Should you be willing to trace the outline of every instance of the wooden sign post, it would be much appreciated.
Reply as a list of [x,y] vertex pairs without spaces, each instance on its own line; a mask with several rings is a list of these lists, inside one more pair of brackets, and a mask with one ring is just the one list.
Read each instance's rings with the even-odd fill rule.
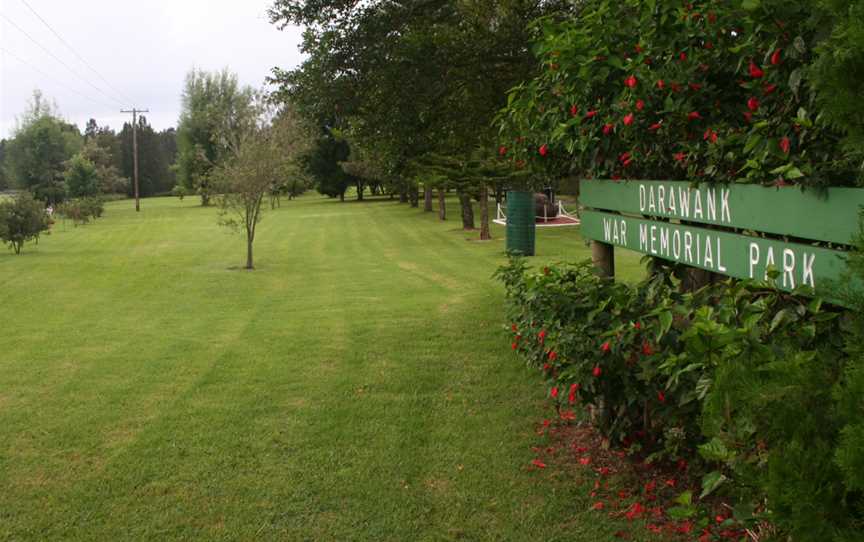
[[805,192],[793,187],[773,188],[753,185],[700,185],[677,181],[634,181],[620,182],[591,180],[582,183],[581,202],[586,209],[582,212],[582,234],[592,240],[592,256],[600,274],[614,275],[613,247],[618,246],[715,273],[743,279],[766,279],[769,267],[781,273],[775,282],[779,288],[789,291],[807,285],[815,291],[827,282],[840,279],[846,269],[845,254],[858,230],[858,215],[864,203],[864,189],[832,188],[820,194]]

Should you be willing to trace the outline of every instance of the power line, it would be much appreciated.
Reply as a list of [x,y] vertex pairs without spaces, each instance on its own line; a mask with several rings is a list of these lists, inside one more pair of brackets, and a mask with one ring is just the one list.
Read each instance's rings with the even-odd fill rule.
[[50,24],[25,0],[20,1],[52,32],[56,38],[68,48],[76,57],[105,83],[105,85],[109,88],[125,101],[131,103],[132,101],[115,87],[99,72],[76,51]]
[[21,63],[29,67],[46,78],[52,80],[67,90],[80,96],[87,100],[104,107],[113,108],[113,106],[109,105],[105,102],[94,98],[81,92],[74,88],[67,85],[66,83],[42,70],[32,63],[29,62],[11,51],[0,46],[0,52],[4,53],[12,57]]
[[41,44],[15,23],[4,14],[0,13],[0,16],[50,56],[55,60],[62,65],[74,75],[86,83],[104,96],[122,106],[125,105],[121,101],[107,94],[87,79],[83,77],[70,67],[62,60]]

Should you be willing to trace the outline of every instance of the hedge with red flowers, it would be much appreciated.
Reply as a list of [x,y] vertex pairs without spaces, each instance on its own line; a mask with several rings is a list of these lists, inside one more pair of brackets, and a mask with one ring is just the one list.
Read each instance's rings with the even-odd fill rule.
[[539,76],[512,90],[508,107],[500,115],[502,143],[509,147],[508,157],[519,165],[526,163],[555,179],[565,173],[585,178],[701,179],[709,182],[792,183],[813,187],[856,184],[861,172],[849,155],[838,152],[845,134],[825,124],[814,101],[817,95],[810,77],[816,48],[829,33],[833,19],[814,2],[769,0],[680,2],[676,0],[586,2],[576,19],[538,21],[535,52],[545,68]]
[[[636,286],[599,278],[589,262],[545,268],[540,272],[530,272],[519,258],[497,272],[507,289],[512,349],[544,376],[549,400],[569,420],[577,413],[592,421],[611,444],[651,461],[684,461],[703,473],[703,497],[716,491],[734,507],[736,520],[749,525],[767,519],[798,540],[857,541],[864,515],[864,346],[864,299],[857,299],[858,312],[823,307],[820,301],[779,292],[766,285],[743,283],[715,284],[694,293],[682,294],[658,274]],[[857,256],[857,273],[864,279],[864,260]]]

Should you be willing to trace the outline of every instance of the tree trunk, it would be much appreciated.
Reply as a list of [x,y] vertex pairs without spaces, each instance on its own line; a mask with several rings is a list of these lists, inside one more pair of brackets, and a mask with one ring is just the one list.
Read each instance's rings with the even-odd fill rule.
[[253,262],[253,241],[251,238],[247,238],[247,254],[246,269],[254,269]]
[[340,194],[340,201],[343,202],[344,202],[345,198],[345,193],[343,192],[341,193]]
[[475,225],[473,207],[470,196],[466,193],[461,191],[457,193],[460,203],[463,226],[463,230],[475,230]]
[[440,188],[438,190],[438,210],[439,220],[443,221],[446,220],[446,198],[444,189]]
[[480,241],[491,240],[490,224],[489,217],[489,201],[488,186],[484,183],[482,183],[480,193],[481,230],[480,235]]
[[399,197],[399,201],[400,203],[404,203],[408,202],[408,194],[407,187],[402,187],[400,188]]
[[433,191],[431,185],[425,183],[424,188],[424,212],[433,212],[433,206],[432,202],[433,198]]
[[357,200],[359,201],[363,201],[363,199],[365,188],[364,184],[360,182],[356,182],[357,194]]
[[419,191],[417,186],[412,184],[409,190],[409,196],[410,206],[413,208],[418,208],[419,204]]

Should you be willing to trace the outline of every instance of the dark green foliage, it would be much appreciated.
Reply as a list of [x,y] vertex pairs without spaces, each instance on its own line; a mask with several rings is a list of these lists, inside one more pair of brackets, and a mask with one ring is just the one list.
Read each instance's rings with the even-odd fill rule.
[[346,140],[335,137],[331,130],[325,128],[319,138],[314,142],[311,150],[301,160],[302,169],[313,181],[318,192],[333,198],[338,197],[344,200],[344,195],[349,186],[354,183],[352,177],[344,172],[338,163],[346,161],[350,154],[350,148]]
[[38,240],[41,233],[49,230],[51,223],[50,217],[46,214],[44,203],[33,198],[30,193],[25,192],[10,200],[0,201],[0,241],[8,245],[16,254],[20,254],[24,243],[31,240]]
[[69,197],[75,198],[95,196],[99,191],[99,180],[97,171],[95,165],[80,153],[74,156],[68,161],[64,177],[66,185],[66,190]]
[[7,139],[2,139],[0,142],[0,191],[5,190],[9,188],[8,176],[6,172],[5,166],[5,162],[7,143]]
[[[701,179],[720,182],[779,183],[793,182],[803,186],[820,187],[856,184],[861,171],[849,156],[837,152],[843,134],[825,122],[814,102],[818,93],[808,69],[814,64],[814,48],[831,28],[831,21],[810,1],[761,0],[742,2],[619,1],[601,0],[585,3],[578,16],[564,21],[542,20],[535,23],[538,38],[534,48],[542,73],[514,89],[508,107],[502,114],[502,144],[513,147],[512,160],[529,162],[539,174],[558,176],[573,172],[585,178]],[[834,100],[830,91],[822,99]]]
[[520,260],[498,271],[507,288],[515,350],[543,372],[561,410],[585,403],[599,409],[595,424],[611,441],[651,460],[686,458],[698,474],[705,474],[704,493],[719,491],[735,501],[737,518],[743,522],[768,518],[797,540],[856,541],[864,520],[864,425],[861,420],[864,407],[864,324],[861,311],[826,307],[818,300],[778,292],[765,285],[726,281],[684,295],[658,274],[635,286],[596,277],[590,263],[544,269],[542,273],[528,273]]
[[859,164],[864,165],[864,115],[862,115],[861,98],[864,94],[864,0],[822,0],[814,3],[832,23],[825,26],[831,29],[830,35],[817,48],[817,56],[812,68],[812,75],[814,83],[819,92],[817,97],[824,116],[832,125],[846,133],[845,149],[853,155]]
[[[139,192],[142,197],[165,194],[169,192],[175,183],[174,173],[171,167],[176,157],[175,131],[170,129],[157,133],[149,124],[145,116],[139,116],[138,121],[139,177]],[[131,123],[125,123],[122,130],[117,136],[120,141],[121,150],[120,161],[120,175],[124,178],[132,180],[134,172],[132,130]],[[130,182],[126,187],[126,192],[128,196],[133,196],[133,188]]]

